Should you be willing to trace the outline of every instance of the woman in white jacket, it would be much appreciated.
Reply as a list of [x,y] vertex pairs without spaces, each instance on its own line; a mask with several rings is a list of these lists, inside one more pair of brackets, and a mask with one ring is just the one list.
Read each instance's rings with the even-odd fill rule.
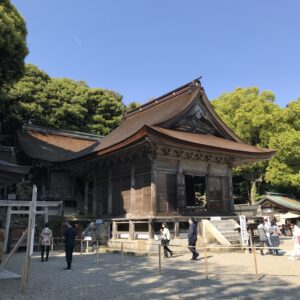
[[291,223],[292,233],[293,231],[294,245],[293,250],[289,259],[293,260],[298,259],[300,259],[300,229],[298,226],[296,221],[294,220],[293,219]]
[[162,224],[161,233],[161,244],[163,245],[164,249],[164,257],[167,258],[169,257],[168,254],[169,252],[171,258],[173,254],[173,250],[172,252],[168,247],[170,240],[170,232],[168,228],[167,227],[166,223],[164,223]]

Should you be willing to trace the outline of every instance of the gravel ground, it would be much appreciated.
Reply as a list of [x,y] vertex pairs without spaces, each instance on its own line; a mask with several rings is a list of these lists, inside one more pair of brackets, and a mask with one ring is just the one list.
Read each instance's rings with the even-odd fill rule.
[[[300,299],[300,261],[289,261],[287,255],[275,256],[267,255],[263,256],[257,255],[258,268],[260,279],[256,280],[254,269],[253,255],[241,253],[208,253],[208,263],[209,279],[205,278],[204,258],[198,261],[190,261],[190,253],[180,254],[175,252],[174,258],[162,259],[162,275],[158,274],[158,257],[124,255],[124,265],[121,267],[121,255],[116,253],[105,253],[99,255],[99,263],[96,264],[96,254],[86,254],[82,256],[74,253],[72,271],[63,271],[66,264],[63,252],[55,252],[48,262],[41,263],[38,252],[34,254],[31,261],[29,283],[26,294],[20,293],[20,279],[6,279],[0,280],[0,299],[58,300],[63,299],[151,299],[273,299]],[[21,274],[22,265],[24,260],[24,253],[17,253],[6,266],[7,270]]]

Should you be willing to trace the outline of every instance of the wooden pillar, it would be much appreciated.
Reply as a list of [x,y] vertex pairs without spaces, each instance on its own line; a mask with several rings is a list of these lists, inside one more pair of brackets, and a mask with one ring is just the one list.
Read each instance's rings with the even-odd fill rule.
[[135,225],[131,219],[129,222],[129,239],[132,240],[134,239],[135,229]]
[[84,195],[84,213],[87,214],[89,213],[88,208],[88,199],[89,185],[89,181],[87,180],[85,180]]
[[131,183],[130,200],[130,214],[133,214],[135,210],[136,203],[135,186],[135,167],[133,162],[132,161],[131,168]]
[[180,238],[180,234],[179,221],[175,221],[174,224],[174,235],[175,233],[174,237],[175,239],[179,239]]
[[64,210],[63,201],[61,201],[59,205],[59,215],[62,216],[63,216],[64,212]]
[[228,187],[229,189],[229,193],[230,205],[230,209],[231,211],[229,212],[233,213],[234,212],[234,208],[233,191],[232,174],[232,166],[230,165],[228,165],[227,173],[228,179],[229,183],[228,181],[229,187]]
[[112,173],[111,169],[109,169],[108,174],[108,215],[112,215]]
[[154,222],[151,218],[148,222],[148,233],[149,239],[154,239]]
[[207,170],[206,183],[206,192],[207,210],[210,211],[211,211],[210,190],[210,185],[209,187],[210,181],[211,170],[211,166],[208,162],[207,166]]
[[6,252],[7,252],[7,247],[9,235],[9,231],[11,216],[11,206],[8,206],[7,211],[5,227],[5,237],[3,247],[3,251]]
[[156,161],[157,160],[153,159],[151,161],[151,210],[152,214],[156,214],[157,210],[157,201],[156,188],[157,174],[156,165]]
[[185,187],[185,183],[184,176],[181,164],[181,162],[179,159],[177,170],[176,185],[177,183],[177,210],[179,211],[185,207],[186,205]]
[[3,197],[5,197],[2,199],[7,199],[7,188],[5,185],[4,189],[4,193]]
[[118,228],[117,230],[117,225],[116,221],[112,221],[112,238],[115,239],[117,238],[117,232]]
[[44,224],[48,223],[48,208],[47,205],[44,209]]
[[93,216],[96,216],[97,214],[97,204],[98,192],[97,177],[96,172],[94,172],[93,177],[93,191],[92,208],[92,212]]

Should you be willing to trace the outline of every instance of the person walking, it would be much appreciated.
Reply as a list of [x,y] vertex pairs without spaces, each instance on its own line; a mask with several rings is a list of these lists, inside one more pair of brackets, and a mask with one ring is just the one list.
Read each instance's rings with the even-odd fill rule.
[[264,221],[264,226],[266,231],[266,235],[269,243],[270,248],[272,245],[271,240],[270,236],[271,238],[271,224],[267,218],[265,218]]
[[170,232],[168,228],[166,223],[164,223],[162,224],[161,235],[161,243],[164,249],[164,256],[165,258],[169,258],[168,253],[170,253],[170,257],[174,256],[173,255],[173,251],[170,250],[168,246],[169,246],[170,241],[171,237],[170,236]]
[[290,225],[292,229],[294,241],[294,246],[290,257],[288,258],[291,260],[300,259],[300,228],[298,225],[296,220],[292,220]]
[[260,242],[260,246],[259,244],[260,250],[260,254],[263,255],[264,255],[263,248],[261,247],[264,247],[264,244],[268,247],[270,255],[271,253],[272,255],[272,249],[271,251],[270,246],[267,235],[267,230],[264,224],[264,219],[261,219],[257,229],[258,229],[258,231]]
[[[272,220],[270,229],[271,235],[270,234],[271,243],[272,247],[277,247],[278,248],[280,244],[280,238],[281,232],[279,228],[276,224],[276,220]],[[278,249],[274,249],[274,248],[272,250],[274,255],[278,255]]]
[[41,232],[40,236],[41,252],[41,262],[44,262],[44,256],[46,250],[46,256],[45,261],[48,261],[49,254],[50,248],[53,242],[53,238],[52,231],[53,230],[49,229],[49,226],[47,222],[44,226],[44,228]]
[[197,232],[197,230],[194,218],[192,217],[190,217],[188,223],[189,221],[188,238],[188,247],[192,254],[192,256],[191,260],[197,260],[199,254],[196,250]]
[[75,229],[68,223],[65,225],[67,226],[65,230],[64,229],[65,248],[65,252],[67,264],[67,267],[63,270],[71,270],[72,260],[73,253],[75,241],[76,233]]

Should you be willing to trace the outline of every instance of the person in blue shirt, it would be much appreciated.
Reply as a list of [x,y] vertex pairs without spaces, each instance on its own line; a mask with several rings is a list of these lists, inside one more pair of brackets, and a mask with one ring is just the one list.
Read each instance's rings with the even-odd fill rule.
[[75,229],[68,223],[66,225],[66,229],[64,230],[65,248],[65,252],[67,264],[67,267],[63,270],[71,270],[72,259],[75,241],[76,233]]
[[197,260],[199,254],[196,250],[197,233],[197,229],[195,221],[193,217],[191,217],[190,219],[189,217],[189,221],[188,238],[188,247],[192,254],[192,256],[191,260]]

